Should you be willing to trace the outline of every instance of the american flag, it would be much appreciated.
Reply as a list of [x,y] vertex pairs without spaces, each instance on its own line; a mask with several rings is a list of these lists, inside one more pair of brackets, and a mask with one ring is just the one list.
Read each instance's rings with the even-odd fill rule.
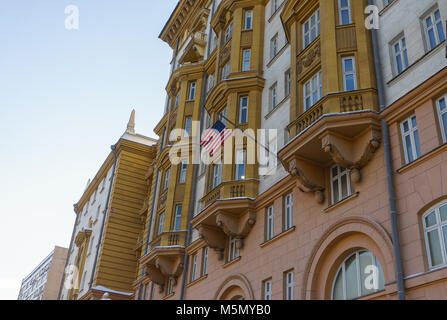
[[201,147],[212,155],[213,155],[223,146],[225,141],[232,135],[232,131],[226,127],[224,123],[219,120],[209,129],[202,139],[200,143]]

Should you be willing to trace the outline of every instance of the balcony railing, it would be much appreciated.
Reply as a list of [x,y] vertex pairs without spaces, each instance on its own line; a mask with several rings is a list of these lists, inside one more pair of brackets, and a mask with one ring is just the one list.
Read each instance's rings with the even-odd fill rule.
[[151,252],[158,247],[164,247],[185,246],[186,244],[186,240],[187,232],[185,231],[180,231],[176,232],[173,231],[169,232],[165,232],[157,236],[150,244],[150,251],[148,252]]
[[219,199],[240,198],[245,198],[243,197],[252,198],[257,197],[258,191],[259,180],[255,179],[249,179],[245,180],[235,181],[230,181],[224,182],[215,188],[209,191],[207,195],[201,199],[203,208],[208,206],[214,202]]

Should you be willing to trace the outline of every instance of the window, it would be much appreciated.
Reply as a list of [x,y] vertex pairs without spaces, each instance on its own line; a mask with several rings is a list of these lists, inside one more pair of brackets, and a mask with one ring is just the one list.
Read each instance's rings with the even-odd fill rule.
[[291,82],[290,69],[285,72],[285,97],[288,97],[290,94]]
[[192,129],[192,117],[186,117],[185,120],[185,137],[191,137]]
[[233,22],[231,22],[225,31],[224,40],[225,44],[232,36],[233,30]]
[[244,96],[240,98],[240,103],[239,118],[239,122],[240,124],[244,124],[248,123],[248,96]]
[[351,181],[350,176],[350,172],[349,170],[338,165],[334,165],[331,169],[331,175],[332,197],[332,204],[336,204],[338,202],[352,195]]
[[207,83],[207,92],[208,92],[212,89],[213,89],[215,81],[214,83],[214,74],[212,74],[208,76]]
[[94,195],[92,203],[91,203],[93,207],[94,202],[95,203],[97,196],[97,190],[98,192],[97,188],[94,193]]
[[174,279],[170,277],[168,280],[167,291],[167,295],[173,294],[174,292],[174,281],[175,281]]
[[218,39],[216,34],[213,29],[212,32],[212,40],[210,46],[210,53],[214,51],[217,47],[218,41]]
[[341,265],[336,275],[332,289],[332,300],[349,300],[354,299],[374,293],[385,289],[385,284],[383,271],[379,261],[370,251],[360,250],[349,256]]
[[437,46],[437,45],[445,40],[445,36],[443,28],[443,24],[441,18],[439,9],[436,9],[423,19],[423,23],[424,27],[428,50],[431,50]]
[[423,216],[423,221],[427,254],[430,268],[435,268],[439,266],[447,264],[447,202],[444,202],[429,210],[428,213]]
[[310,45],[320,34],[320,13],[319,8],[303,25],[302,27],[303,31],[303,49]]
[[345,91],[349,91],[356,90],[357,88],[356,77],[355,58],[353,57],[347,57],[342,59],[343,75],[343,79],[344,89]]
[[207,274],[207,270],[208,254],[209,249],[210,248],[206,247],[203,249],[202,258],[202,276],[206,275]]
[[270,44],[270,58],[273,59],[278,53],[278,36],[277,34],[271,39]]
[[215,188],[221,184],[222,166],[221,164],[215,164],[213,168],[213,188]]
[[271,13],[273,14],[278,10],[279,6],[279,0],[272,0],[272,9],[271,7],[272,12]]
[[294,273],[293,271],[289,271],[284,274],[284,279],[285,297],[284,295],[285,300],[293,300],[294,298]]
[[225,126],[226,124],[227,109],[225,108],[223,109],[222,110],[222,111],[218,113],[218,118]]
[[159,218],[158,233],[158,235],[161,235],[163,232],[165,217],[165,213],[162,213]]
[[277,83],[275,83],[270,89],[269,94],[270,92],[270,98],[269,111],[273,110],[277,105],[278,101],[277,96]]
[[406,42],[405,37],[401,37],[400,39],[395,42],[392,46],[392,50],[393,58],[395,65],[395,70],[396,74],[399,74],[405,70],[409,65],[407,51],[406,46]]
[[339,0],[339,23],[340,25],[344,25],[351,24],[352,23],[351,19],[351,15],[350,0]]
[[229,61],[223,66],[222,71],[222,80],[226,80],[229,76],[230,72],[230,63]]
[[95,221],[97,221],[99,217],[101,208],[101,206],[98,206],[95,218]]
[[412,162],[421,156],[420,144],[417,125],[416,116],[412,116],[401,123],[401,128],[403,143],[404,148],[405,158],[407,164]]
[[271,240],[274,236],[274,210],[273,206],[269,206],[266,213],[266,241]]
[[265,281],[264,281],[263,285],[264,291],[264,300],[272,300],[272,280],[270,279]]
[[175,107],[178,107],[180,102],[180,91],[179,91],[176,96],[175,103]]
[[252,29],[253,13],[253,11],[251,10],[246,10],[245,12],[244,25],[244,29],[247,30],[248,30]]
[[180,174],[179,179],[179,183],[185,183],[186,181],[187,165],[187,163],[182,161],[181,166]]
[[441,129],[442,133],[443,142],[447,144],[447,96],[443,97],[437,101],[437,107],[440,124]]
[[314,75],[311,79],[306,82],[303,87],[304,93],[304,110],[307,111],[322,98],[322,74],[320,70],[318,73]]
[[240,257],[240,251],[237,245],[238,240],[234,237],[230,237],[229,242],[229,250],[228,261],[232,261]]
[[240,180],[245,180],[246,162],[246,151],[244,150],[237,150],[236,155],[236,167],[235,180],[239,181]]
[[182,205],[176,205],[175,210],[174,226],[173,231],[177,231],[176,232],[180,230],[181,223]]
[[244,50],[243,51],[242,69],[243,73],[245,71],[249,71],[250,69],[251,51],[251,49],[246,49]]
[[284,199],[285,214],[284,215],[284,230],[288,230],[292,228],[293,224],[293,194],[288,194]]
[[165,174],[164,185],[164,190],[167,190],[169,186],[170,174],[170,169],[168,169]]
[[189,96],[189,100],[191,101],[195,99],[196,89],[196,82],[191,82],[190,85]]
[[197,261],[198,256],[196,255],[198,254],[194,254],[192,257],[192,262],[190,280],[192,282],[196,280]]
[[92,238],[89,246],[88,253],[89,254],[91,254],[93,246],[94,246],[94,242],[95,238],[93,236]]

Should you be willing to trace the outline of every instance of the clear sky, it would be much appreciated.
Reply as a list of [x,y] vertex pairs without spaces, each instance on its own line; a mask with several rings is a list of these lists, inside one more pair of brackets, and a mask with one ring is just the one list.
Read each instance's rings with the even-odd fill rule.
[[[115,143],[124,131],[132,109],[136,109],[136,132],[156,138],[153,129],[162,116],[172,50],[158,36],[178,0],[0,0],[0,213],[1,217],[0,246],[0,299],[17,299],[21,282],[56,245],[68,247],[75,218],[72,205],[79,200],[89,178],[93,178],[110,151],[110,146]],[[79,9],[79,30],[66,30],[65,25],[65,7],[75,4]]]

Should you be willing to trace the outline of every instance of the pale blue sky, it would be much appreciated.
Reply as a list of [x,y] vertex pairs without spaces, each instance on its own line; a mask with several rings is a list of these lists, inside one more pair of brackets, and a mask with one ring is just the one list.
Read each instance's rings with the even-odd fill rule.
[[[0,0],[0,6],[0,174],[0,210],[2,230],[0,234],[0,299],[16,299],[22,279],[42,260],[49,254],[55,245],[68,247],[75,217],[72,205],[78,201],[89,178],[93,177],[109,153],[110,149],[124,131],[132,108],[136,108],[136,131],[154,138],[153,128],[162,116],[172,50],[158,36],[178,0]],[[80,16],[80,30],[65,30],[65,6],[78,5]]]

